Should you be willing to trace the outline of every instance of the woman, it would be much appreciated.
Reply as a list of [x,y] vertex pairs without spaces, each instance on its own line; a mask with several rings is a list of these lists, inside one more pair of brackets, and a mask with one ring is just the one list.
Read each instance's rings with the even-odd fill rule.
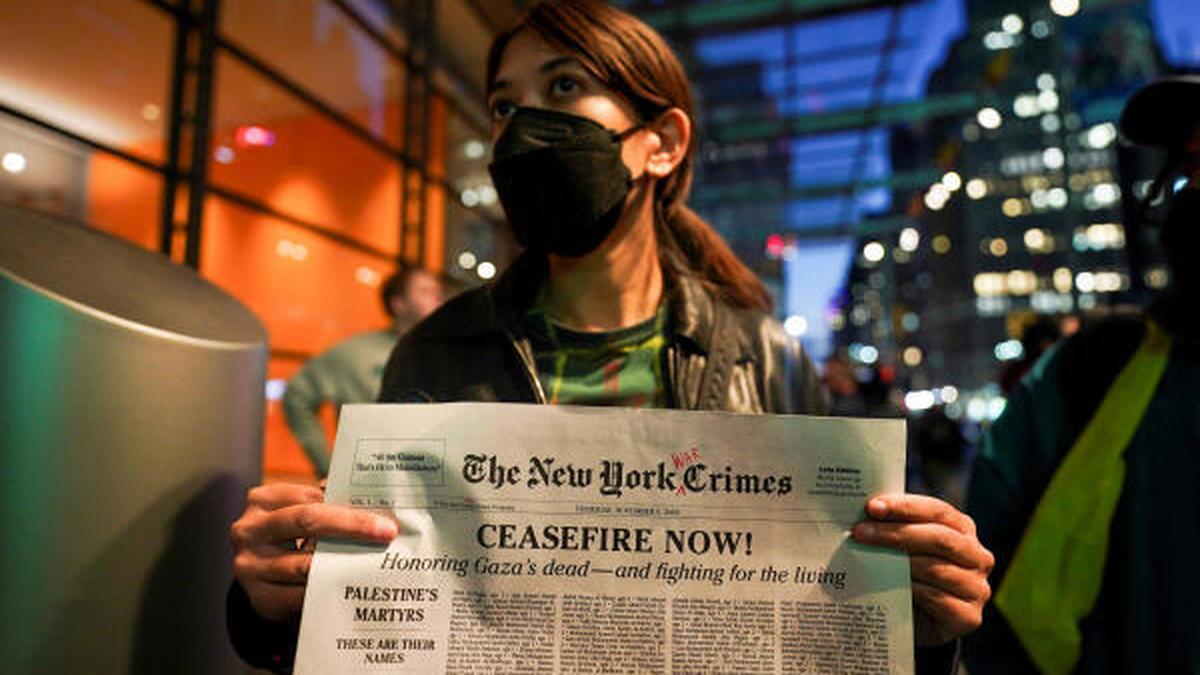
[[[492,176],[514,232],[527,249],[496,284],[459,296],[407,335],[392,354],[384,380],[381,401],[444,401],[463,400],[636,405],[768,413],[823,413],[825,400],[808,358],[765,313],[771,303],[764,287],[711,228],[686,207],[695,142],[690,89],[683,69],[659,35],[632,16],[592,0],[551,0],[535,5],[515,27],[495,40],[486,73],[494,143]],[[290,655],[300,608],[311,552],[294,550],[293,541],[331,535],[385,543],[396,535],[395,525],[384,517],[323,503],[319,489],[274,484],[251,491],[246,512],[232,527],[237,583],[231,595],[231,632],[243,655],[267,663]],[[915,496],[890,495],[873,498],[866,507],[872,521],[857,525],[853,536],[860,542],[902,549],[911,553],[917,640],[919,646],[942,646],[977,627],[989,590],[986,580],[992,557],[977,541],[970,519],[942,501]]]

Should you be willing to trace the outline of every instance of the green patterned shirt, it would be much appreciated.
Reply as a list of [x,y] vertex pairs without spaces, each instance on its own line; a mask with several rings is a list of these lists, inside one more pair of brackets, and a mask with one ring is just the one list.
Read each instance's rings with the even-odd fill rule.
[[666,407],[667,399],[662,370],[661,352],[665,343],[666,308],[664,304],[652,319],[631,327],[605,332],[578,332],[557,325],[539,310],[532,310],[528,316],[529,332],[539,378],[549,403],[556,404],[638,407]]

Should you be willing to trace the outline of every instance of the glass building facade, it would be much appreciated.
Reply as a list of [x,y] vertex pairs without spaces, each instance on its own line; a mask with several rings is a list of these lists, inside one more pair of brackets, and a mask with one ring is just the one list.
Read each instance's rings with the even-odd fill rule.
[[1001,3],[978,0],[846,1],[629,0],[623,4],[666,34],[684,57],[699,95],[701,163],[692,201],[775,290],[779,317],[819,360],[841,354],[864,370],[877,370],[918,405],[946,403],[953,415],[993,416],[1002,400],[993,382],[1008,360],[1019,359],[1023,329],[1041,316],[1059,322],[1135,305],[1168,282],[1149,234],[1129,230],[1131,205],[1145,185],[1147,157],[1124,155],[1115,124],[1127,96],[1154,77],[1200,66],[1200,8],[1181,0],[1016,0]]
[[501,267],[515,253],[486,174],[487,117],[483,109],[483,61],[492,36],[517,13],[517,3],[456,0],[179,0],[49,0],[31,4],[0,3],[0,200],[72,219],[188,265],[250,307],[269,330],[270,351],[265,469],[268,474],[307,475],[312,469],[285,426],[279,401],[285,382],[308,358],[352,334],[388,324],[379,297],[379,284],[402,263],[417,263],[444,275],[458,288],[481,282],[475,266],[458,265],[461,252]]

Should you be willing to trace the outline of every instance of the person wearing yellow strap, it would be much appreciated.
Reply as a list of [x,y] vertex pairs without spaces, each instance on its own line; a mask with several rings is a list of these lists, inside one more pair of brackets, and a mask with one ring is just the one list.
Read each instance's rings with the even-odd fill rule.
[[988,432],[975,466],[968,511],[977,520],[981,541],[996,554],[997,563],[990,581],[997,592],[985,611],[984,629],[964,642],[964,656],[972,675],[992,673],[1200,673],[1200,575],[1195,573],[1200,551],[1200,416],[1200,271],[1193,260],[1200,251],[1200,77],[1177,77],[1153,83],[1133,95],[1120,122],[1123,134],[1130,142],[1167,149],[1167,160],[1144,201],[1142,224],[1153,224],[1155,208],[1165,213],[1160,233],[1171,276],[1171,286],[1140,316],[1104,321],[1057,345],[1038,363],[1010,397],[1005,412]]

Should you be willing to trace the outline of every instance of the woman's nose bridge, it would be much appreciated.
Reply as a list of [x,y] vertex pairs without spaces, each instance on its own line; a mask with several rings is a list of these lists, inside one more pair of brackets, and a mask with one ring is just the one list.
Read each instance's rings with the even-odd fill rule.
[[517,103],[519,107],[534,108],[546,108],[545,102],[539,91],[535,88],[530,88],[522,93],[518,98]]

